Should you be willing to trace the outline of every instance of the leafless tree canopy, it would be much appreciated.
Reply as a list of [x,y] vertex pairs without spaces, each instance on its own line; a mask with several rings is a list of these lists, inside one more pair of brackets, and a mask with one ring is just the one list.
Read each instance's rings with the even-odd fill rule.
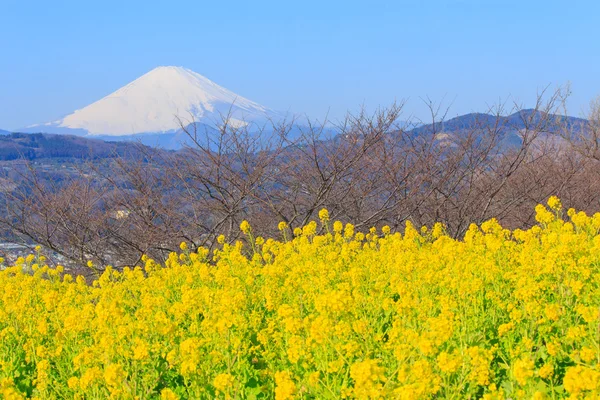
[[183,240],[195,246],[214,246],[216,236],[223,233],[231,242],[239,237],[239,223],[247,218],[257,235],[278,236],[277,223],[284,220],[291,228],[303,226],[323,208],[328,208],[331,218],[353,223],[360,230],[387,225],[400,231],[408,219],[418,226],[444,222],[450,235],[460,238],[470,224],[496,218],[509,227],[526,227],[534,223],[533,207],[555,193],[566,205],[590,212],[600,209],[598,198],[600,179],[600,102],[595,102],[586,123],[576,125],[560,115],[564,99],[560,90],[552,94],[542,93],[532,110],[522,110],[515,104],[494,106],[487,113],[473,115],[468,124],[447,131],[445,111],[430,103],[431,120],[415,125],[401,123],[403,104],[396,104],[371,114],[360,112],[335,125],[295,121],[260,126],[229,126],[227,116],[216,130],[181,123],[193,144],[178,152],[140,150],[138,161],[117,158],[83,167],[76,177],[59,184],[40,179],[34,166],[18,172],[19,186],[4,190],[5,208],[0,221],[6,229],[30,243],[40,244],[80,265],[92,259],[97,265],[135,265],[145,253],[162,261]]

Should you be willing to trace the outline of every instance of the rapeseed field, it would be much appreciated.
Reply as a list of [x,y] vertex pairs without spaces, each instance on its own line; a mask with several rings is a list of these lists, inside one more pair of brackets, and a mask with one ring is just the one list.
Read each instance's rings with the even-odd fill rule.
[[388,227],[357,233],[352,225],[330,220],[327,210],[319,212],[319,220],[292,231],[282,222],[280,238],[255,237],[246,221],[240,227],[247,240],[230,244],[221,236],[216,250],[190,250],[186,244],[163,265],[145,257],[142,265],[117,271],[109,267],[93,282],[67,274],[61,267],[50,268],[40,251],[0,271],[0,392],[5,399],[213,399],[376,399],[477,398],[494,399],[595,398],[600,391],[600,214],[589,216],[571,209],[563,210],[559,199],[553,197],[535,209],[538,225],[526,230],[506,230],[494,220],[471,226],[462,240],[448,238],[442,225],[418,229],[408,223],[403,234],[391,232]]

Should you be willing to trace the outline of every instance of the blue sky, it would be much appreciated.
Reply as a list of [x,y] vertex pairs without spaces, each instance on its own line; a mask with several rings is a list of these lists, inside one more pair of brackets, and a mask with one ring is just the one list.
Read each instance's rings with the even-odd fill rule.
[[95,1],[0,0],[0,128],[13,129],[61,117],[106,95],[157,66],[172,65],[188,67],[243,96],[273,108],[305,113],[317,119],[329,112],[334,119],[365,104],[368,110],[388,105],[396,99],[408,99],[406,114],[424,117],[423,96],[452,105],[450,115],[485,110],[487,105],[512,96],[528,107],[539,89],[571,83],[573,94],[569,102],[570,114],[580,115],[592,98],[600,95],[600,34],[598,30],[599,1],[499,1],[471,0],[425,1],[205,1],[179,0],[163,1],[113,0]]

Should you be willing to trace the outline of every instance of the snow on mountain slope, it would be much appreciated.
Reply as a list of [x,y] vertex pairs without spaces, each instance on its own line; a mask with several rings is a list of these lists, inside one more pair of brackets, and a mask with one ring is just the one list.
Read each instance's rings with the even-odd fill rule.
[[180,128],[178,117],[190,124],[192,121],[215,125],[220,125],[224,116],[229,115],[233,124],[242,125],[252,121],[281,118],[280,114],[261,105],[235,94],[197,73],[185,68],[168,66],[156,68],[104,98],[69,115],[60,120],[49,123],[30,126],[26,130],[30,132],[39,131],[54,133],[76,132],[79,134],[116,136],[131,135],[143,133],[162,133],[173,132]]

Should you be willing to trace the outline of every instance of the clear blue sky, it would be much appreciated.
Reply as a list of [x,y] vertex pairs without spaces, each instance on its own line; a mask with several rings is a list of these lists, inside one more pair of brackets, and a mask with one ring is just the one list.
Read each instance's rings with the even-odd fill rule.
[[184,66],[202,74],[236,93],[273,108],[306,113],[312,117],[322,117],[328,109],[335,118],[364,104],[369,109],[390,104],[395,99],[408,99],[407,113],[422,116],[424,112],[420,96],[453,103],[451,115],[485,110],[486,105],[512,95],[527,106],[540,88],[571,82],[573,93],[570,103],[571,114],[579,115],[593,97],[600,95],[600,4],[596,1],[496,1],[474,0],[422,1],[208,1],[92,0],[88,1],[0,0],[0,128],[15,129],[30,124],[52,120],[95,101],[157,66],[164,65]]

